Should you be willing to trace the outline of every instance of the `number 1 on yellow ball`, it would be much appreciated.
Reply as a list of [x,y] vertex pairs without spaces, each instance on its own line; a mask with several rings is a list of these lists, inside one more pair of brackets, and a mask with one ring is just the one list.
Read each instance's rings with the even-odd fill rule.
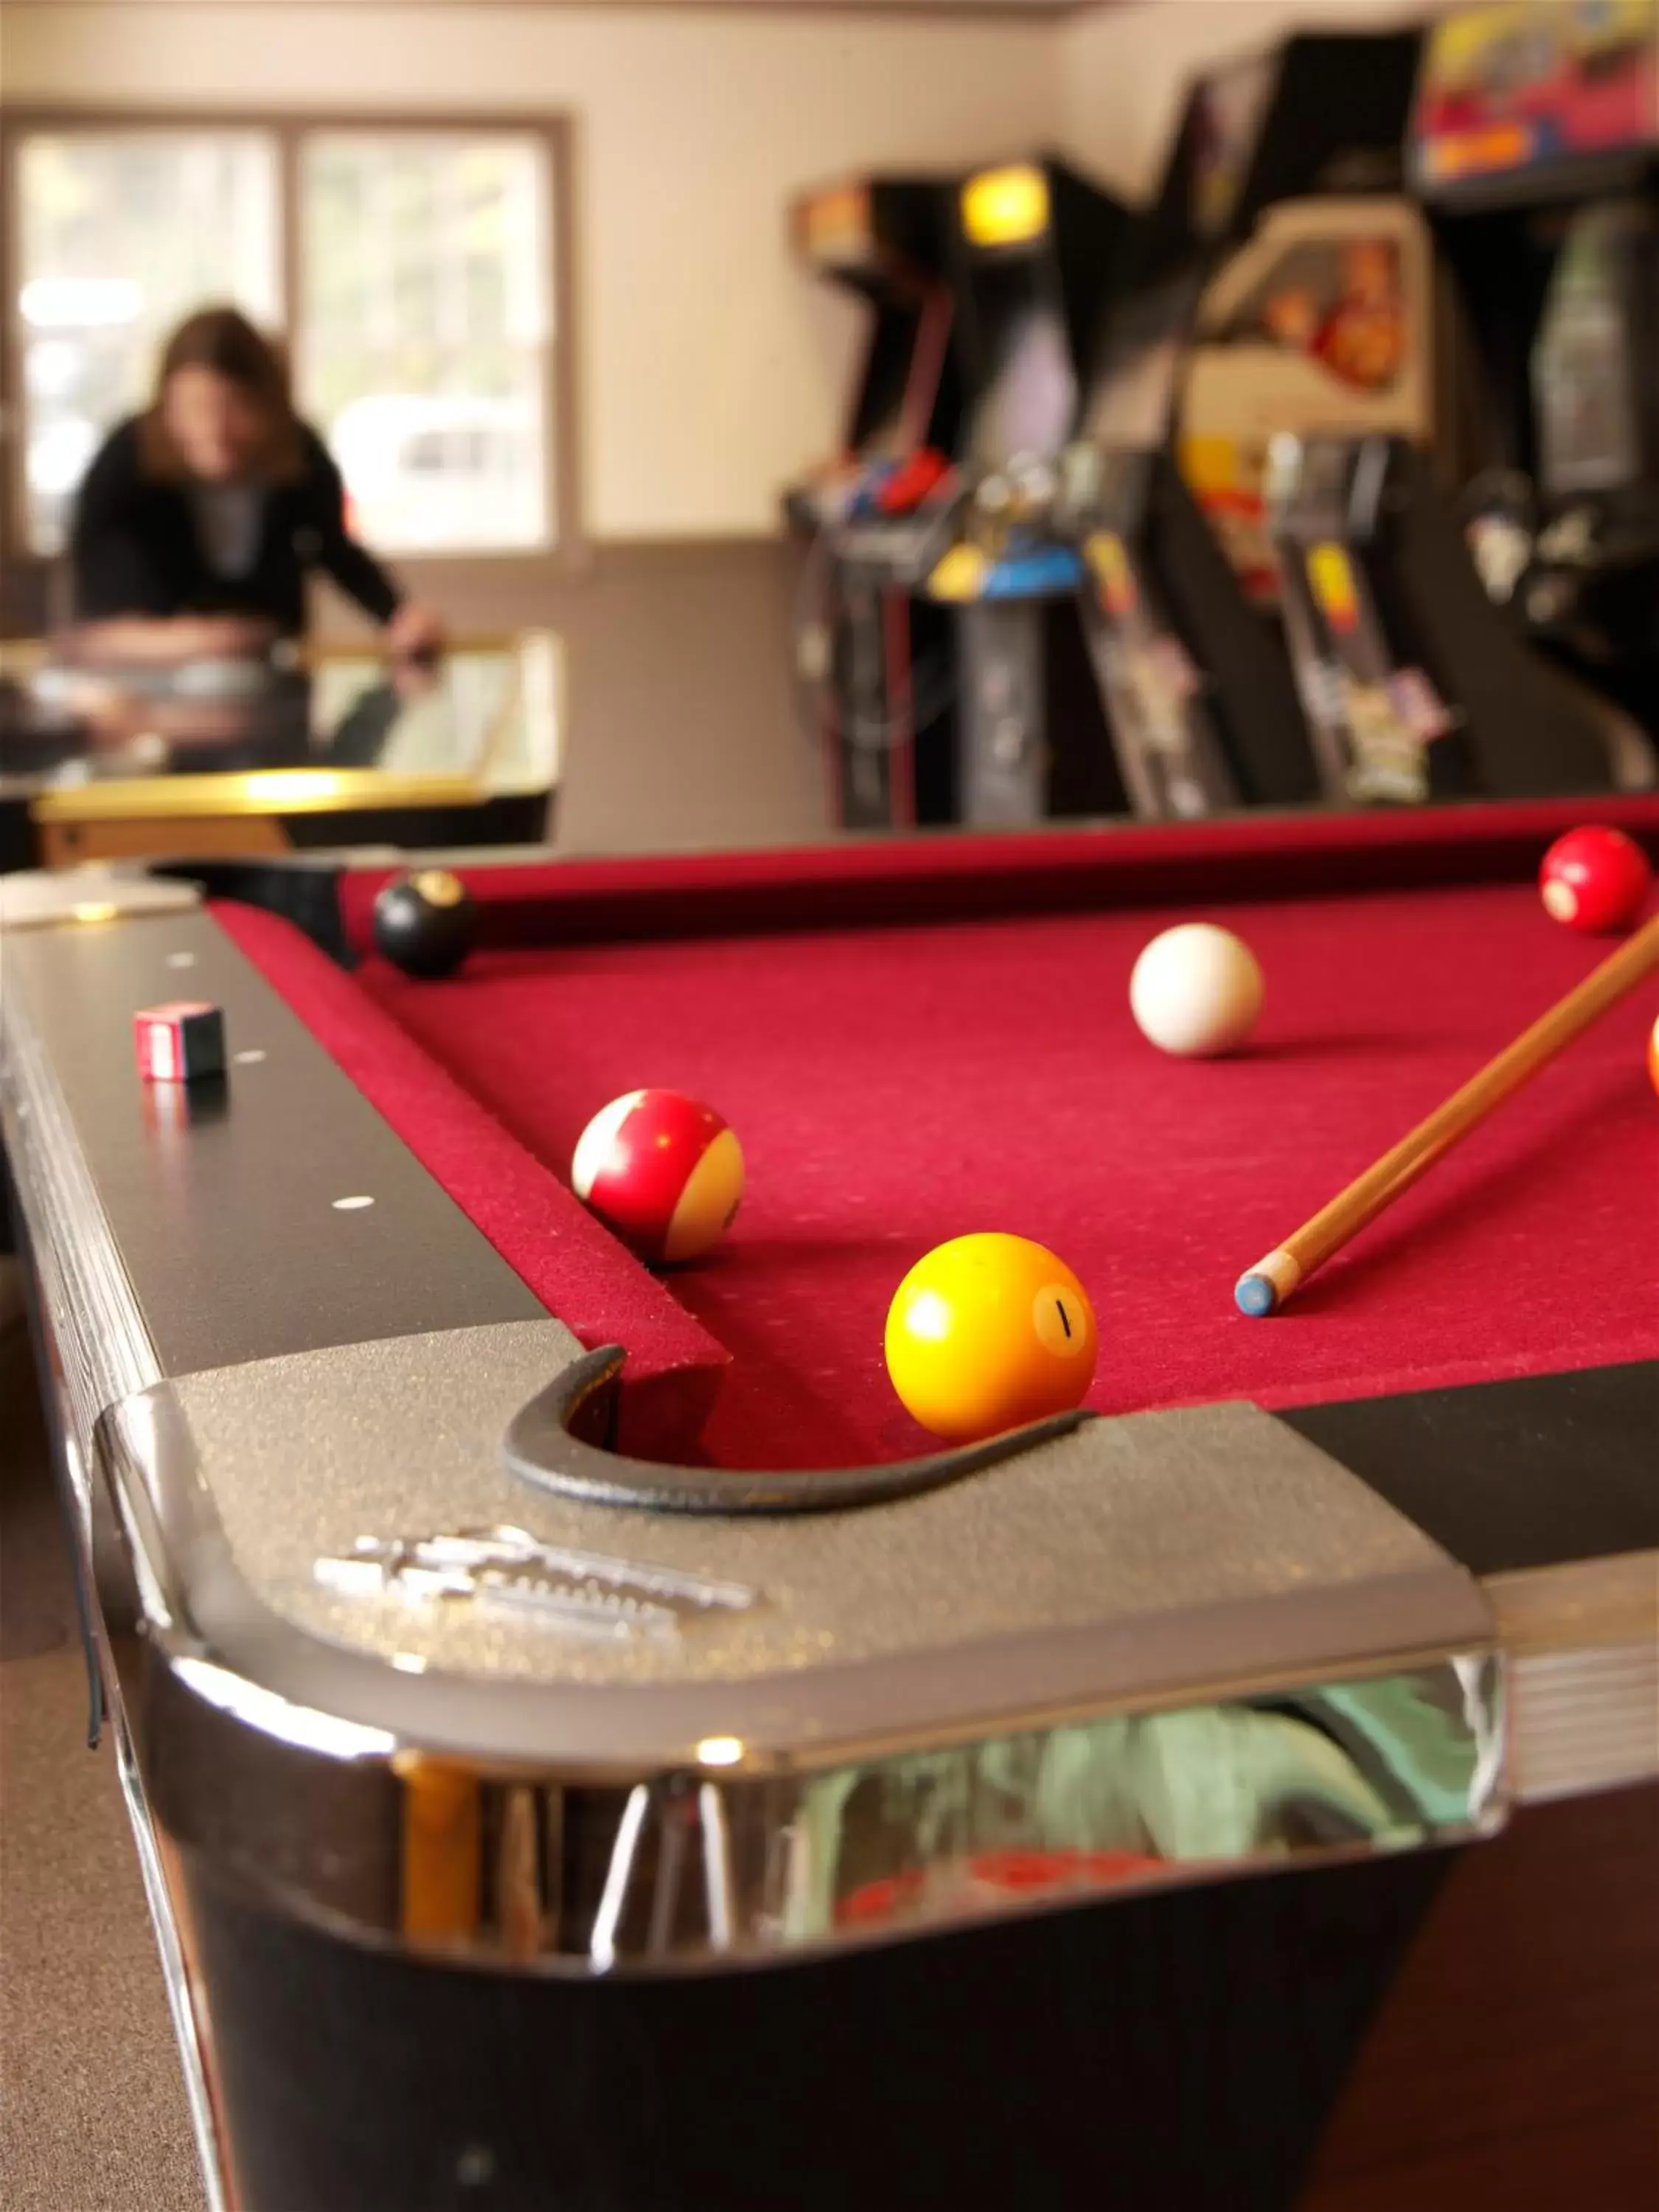
[[988,1232],[957,1237],[933,1249],[907,1273],[893,1298],[885,1324],[884,1351],[889,1376],[907,1410],[924,1428],[952,1443],[968,1443],[1079,1406],[1092,1380],[1097,1350],[1097,1324],[1089,1300],[1076,1276],[1054,1254],[1032,1241],[1012,1235]]

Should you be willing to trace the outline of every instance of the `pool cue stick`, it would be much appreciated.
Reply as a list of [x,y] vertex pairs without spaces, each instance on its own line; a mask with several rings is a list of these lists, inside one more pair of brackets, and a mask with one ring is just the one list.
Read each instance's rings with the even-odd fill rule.
[[1510,1095],[1555,1057],[1583,1030],[1659,966],[1659,915],[1655,915],[1619,949],[1398,1143],[1238,1280],[1234,1295],[1240,1311],[1253,1316],[1267,1316]]

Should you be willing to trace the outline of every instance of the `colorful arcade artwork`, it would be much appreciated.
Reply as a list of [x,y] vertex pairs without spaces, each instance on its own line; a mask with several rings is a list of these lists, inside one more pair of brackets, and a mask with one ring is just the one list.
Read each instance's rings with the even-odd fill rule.
[[1187,372],[1181,418],[1182,469],[1248,592],[1263,604],[1278,599],[1277,573],[1263,499],[1271,439],[1285,428],[1304,434],[1395,434],[1421,440],[1430,430],[1428,241],[1419,217],[1400,204],[1310,200],[1271,210],[1249,245],[1227,265],[1204,300]]
[[1497,4],[1452,15],[1437,25],[1431,35],[1419,89],[1413,133],[1416,179],[1420,188],[1437,189],[1595,155],[1659,137],[1659,0],[1506,0]]
[[1340,381],[1366,391],[1382,391],[1395,380],[1405,349],[1406,325],[1398,246],[1392,239],[1360,236],[1339,243],[1315,241],[1304,249],[1300,264],[1279,270],[1275,286],[1261,303],[1258,334],[1278,346],[1316,360]]

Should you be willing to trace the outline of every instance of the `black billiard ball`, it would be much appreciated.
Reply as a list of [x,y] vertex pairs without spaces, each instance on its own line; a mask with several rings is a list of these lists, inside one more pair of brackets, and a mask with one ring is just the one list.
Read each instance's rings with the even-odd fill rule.
[[389,881],[376,896],[374,910],[374,939],[380,954],[408,975],[427,978],[446,975],[457,968],[472,947],[476,927],[476,903],[459,878],[446,869],[431,868],[414,871]]

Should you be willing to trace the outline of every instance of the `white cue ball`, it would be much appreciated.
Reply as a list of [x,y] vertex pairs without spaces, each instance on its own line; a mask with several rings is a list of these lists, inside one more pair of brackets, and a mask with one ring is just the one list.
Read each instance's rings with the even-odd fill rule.
[[1209,923],[1188,923],[1166,930],[1149,942],[1138,957],[1130,980],[1130,1005],[1136,1024],[1150,1042],[1169,1053],[1184,1057],[1224,1054],[1242,1045],[1254,1027],[1263,1004],[1264,985],[1261,967],[1249,947],[1231,932]]

